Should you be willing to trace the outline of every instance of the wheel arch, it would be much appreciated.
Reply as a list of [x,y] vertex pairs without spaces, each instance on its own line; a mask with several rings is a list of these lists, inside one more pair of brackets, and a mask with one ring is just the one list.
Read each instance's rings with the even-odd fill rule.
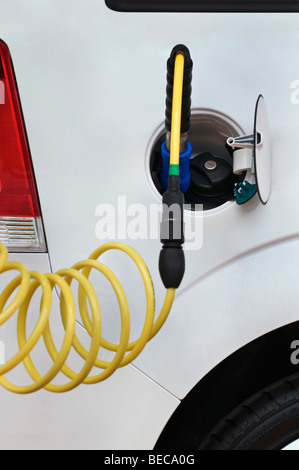
[[196,385],[183,400],[170,419],[161,434],[155,446],[156,450],[170,449],[181,450],[186,449],[195,450],[199,444],[220,420],[241,403],[264,388],[278,381],[299,371],[299,366],[292,363],[291,356],[294,351],[291,347],[293,341],[299,340],[299,321],[284,326],[270,332],[258,338],[239,349],[221,362],[202,379]]

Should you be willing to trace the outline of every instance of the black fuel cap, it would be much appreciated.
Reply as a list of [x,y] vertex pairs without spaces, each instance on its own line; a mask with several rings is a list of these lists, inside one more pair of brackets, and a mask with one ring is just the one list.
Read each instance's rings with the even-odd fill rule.
[[190,189],[194,194],[207,199],[221,198],[232,194],[234,185],[233,167],[229,162],[221,158],[213,156],[211,153],[207,152],[196,156],[190,160],[190,166],[191,182]]

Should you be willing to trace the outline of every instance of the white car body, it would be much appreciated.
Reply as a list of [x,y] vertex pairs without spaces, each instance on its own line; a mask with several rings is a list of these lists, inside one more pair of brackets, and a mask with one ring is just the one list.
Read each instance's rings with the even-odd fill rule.
[[[118,13],[109,9],[102,0],[14,0],[1,0],[0,37],[10,47],[28,135],[48,246],[48,253],[11,254],[9,259],[20,261],[29,268],[44,272],[57,271],[87,257],[103,241],[97,238],[97,206],[106,203],[118,208],[119,196],[125,196],[127,205],[138,203],[148,207],[161,199],[151,180],[148,165],[150,143],[163,123],[165,109],[166,61],[174,45],[182,43],[189,47],[194,64],[192,107],[213,109],[230,116],[248,133],[252,132],[255,102],[261,92],[267,104],[271,133],[271,194],[267,205],[262,205],[257,196],[242,207],[232,201],[203,213],[203,244],[193,250],[186,250],[186,273],[169,318],[163,328],[134,362],[103,383],[91,386],[81,386],[69,394],[55,395],[43,391],[27,396],[18,396],[0,389],[1,417],[0,448],[69,449],[152,449],[172,415],[192,389],[217,366],[239,349],[267,333],[298,320],[299,238],[298,179],[299,117],[296,90],[298,80],[299,42],[298,14],[251,13],[215,14]],[[129,260],[121,256],[118,262],[113,253],[104,258],[123,282],[132,312],[132,339],[140,332],[145,311],[143,286]],[[144,259],[151,273],[156,293],[157,311],[161,307],[165,293],[158,271],[160,240],[133,240],[128,238],[123,240],[136,249]],[[117,304],[108,293],[99,298],[107,336],[117,341]],[[15,344],[13,327],[6,326],[0,333],[8,358]],[[59,306],[57,297],[53,312],[54,317]]]

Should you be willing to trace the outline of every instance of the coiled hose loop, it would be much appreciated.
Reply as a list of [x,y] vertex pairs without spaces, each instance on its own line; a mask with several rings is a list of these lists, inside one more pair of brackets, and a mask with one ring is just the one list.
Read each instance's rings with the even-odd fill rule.
[[[156,335],[165,322],[171,309],[175,294],[175,289],[167,289],[165,301],[160,314],[155,322],[155,296],[151,277],[145,263],[138,253],[128,245],[116,242],[103,245],[93,252],[87,260],[77,263],[70,269],[63,269],[54,274],[42,274],[28,270],[20,263],[7,261],[8,255],[6,247],[0,243],[0,274],[16,269],[21,273],[7,285],[0,295],[0,326],[7,322],[18,311],[17,332],[19,352],[0,367],[0,384],[9,391],[20,394],[28,394],[43,388],[49,392],[61,393],[71,390],[82,384],[96,384],[111,376],[117,369],[131,363],[141,353],[148,341]],[[143,279],[146,295],[146,312],[144,326],[140,336],[136,341],[130,343],[130,319],[128,303],[123,288],[114,273],[97,259],[107,250],[121,250],[131,257],[136,264]],[[119,304],[121,320],[121,332],[119,344],[113,344],[101,337],[101,311],[95,291],[89,280],[90,273],[94,269],[102,273],[111,283]],[[60,309],[64,332],[64,338],[60,351],[56,349],[51,333],[49,324],[52,302],[52,291],[56,285],[60,290]],[[41,337],[53,362],[52,366],[44,376],[40,375],[33,363],[30,353]],[[76,319],[76,307],[71,288],[73,280],[78,281],[78,301],[79,311],[83,324],[91,339],[89,352],[84,348],[75,333]],[[34,294],[40,287],[42,291],[40,313],[37,323],[29,338],[26,337],[26,323],[29,306]],[[25,386],[18,386],[9,382],[4,376],[22,363],[35,383]],[[72,347],[85,361],[80,373],[75,372],[65,364]],[[115,353],[113,360],[109,362],[98,360],[100,347]],[[60,371],[71,381],[62,385],[56,385],[51,383]],[[102,371],[93,377],[89,375],[94,366]],[[13,300],[7,305],[11,295],[16,292]],[[88,309],[89,303],[91,318]]]

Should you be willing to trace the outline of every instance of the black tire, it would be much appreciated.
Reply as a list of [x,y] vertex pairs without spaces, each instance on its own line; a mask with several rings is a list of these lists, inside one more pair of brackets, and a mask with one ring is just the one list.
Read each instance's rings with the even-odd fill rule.
[[222,420],[204,440],[198,450],[280,450],[293,441],[299,438],[299,376],[297,375],[283,380],[263,390],[244,402]]

